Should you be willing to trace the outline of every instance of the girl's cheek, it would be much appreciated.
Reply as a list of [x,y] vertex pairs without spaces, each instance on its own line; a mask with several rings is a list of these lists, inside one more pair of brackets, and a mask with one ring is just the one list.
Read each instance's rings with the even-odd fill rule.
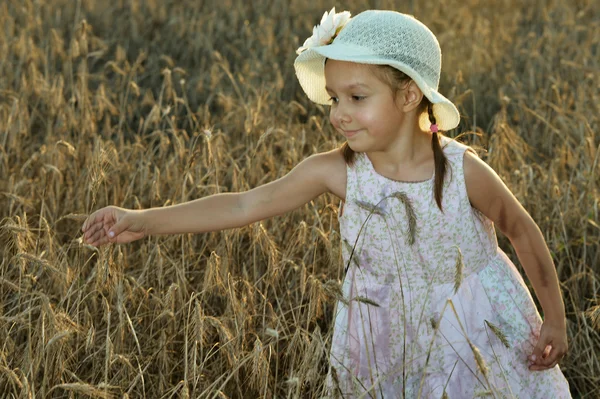
[[376,115],[365,112],[361,112],[356,115],[356,119],[360,122],[361,126],[370,126],[371,128],[381,122],[380,119],[381,119],[381,115],[380,114],[378,119]]
[[335,129],[339,129],[339,126],[337,122],[337,119],[334,117],[332,112],[330,112],[329,117],[330,122]]

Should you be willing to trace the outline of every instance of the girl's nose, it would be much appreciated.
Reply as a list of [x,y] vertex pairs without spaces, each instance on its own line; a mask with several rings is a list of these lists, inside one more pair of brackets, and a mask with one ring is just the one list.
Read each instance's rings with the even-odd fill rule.
[[337,106],[331,108],[330,114],[331,122],[335,125],[333,126],[338,126],[342,124],[346,124],[351,122],[351,118],[349,113],[346,107],[344,107],[339,104],[335,105]]

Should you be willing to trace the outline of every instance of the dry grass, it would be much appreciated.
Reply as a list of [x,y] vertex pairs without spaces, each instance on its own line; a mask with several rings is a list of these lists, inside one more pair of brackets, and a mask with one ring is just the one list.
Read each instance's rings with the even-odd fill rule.
[[[220,192],[245,190],[283,175],[307,155],[341,144],[326,120],[327,109],[309,103],[300,90],[293,73],[294,52],[324,11],[322,7],[298,0],[244,1],[11,0],[0,3],[0,343],[0,389],[4,397],[24,398],[35,397],[317,397],[324,383],[333,309],[343,272],[334,198],[325,196],[290,214],[240,229],[193,236],[153,237],[131,245],[96,249],[82,244],[78,230],[87,213],[108,203],[135,208],[165,205]],[[488,150],[482,157],[496,169],[541,227],[555,260],[567,306],[570,353],[561,364],[576,397],[598,397],[600,380],[598,299],[600,292],[599,148],[600,140],[600,11],[593,0],[475,1],[403,2],[396,9],[416,15],[436,32],[444,50],[442,90],[456,102],[464,117],[456,133],[470,131],[467,141]],[[391,1],[354,1],[344,4],[353,14],[370,7],[395,8]],[[505,238],[500,244],[516,259]]]

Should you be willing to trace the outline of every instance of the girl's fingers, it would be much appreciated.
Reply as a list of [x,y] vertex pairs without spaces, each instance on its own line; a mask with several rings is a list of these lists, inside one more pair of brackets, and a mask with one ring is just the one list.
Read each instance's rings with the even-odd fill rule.
[[81,231],[82,230],[84,233],[87,229],[87,228],[90,218],[90,216],[88,216],[82,225]]
[[537,371],[549,369],[554,367],[561,361],[564,356],[566,352],[566,348],[554,348],[549,344],[542,353],[542,355],[540,358],[536,358],[534,362],[528,368],[533,371]]
[[542,358],[545,358],[549,356],[552,350],[552,346],[551,345],[547,345],[544,350],[542,354]]
[[534,365],[539,365],[541,360],[542,360],[542,356],[546,347],[546,343],[542,341],[541,337],[535,346],[532,354],[529,358],[530,361],[534,362]]
[[94,226],[89,227],[85,233],[84,234],[84,238],[86,242],[89,242],[93,240],[93,238],[97,232],[98,230],[97,226],[94,225]]
[[101,229],[102,225],[102,223],[97,223],[89,225],[88,225],[86,229],[84,231],[86,232],[84,233],[86,237],[90,237],[99,229]]
[[96,246],[98,247],[106,244],[110,242],[108,240],[105,236],[100,239],[100,240],[95,243],[95,247]]
[[554,367],[550,365],[556,364],[561,361],[564,356],[566,352],[566,349],[560,348],[552,348],[549,353],[547,357],[542,359],[542,365],[547,365],[545,366]]
[[93,214],[89,219],[84,225],[84,240],[89,243],[94,240],[98,237],[98,232],[102,233],[107,234],[110,227],[114,226],[114,221],[109,218],[105,215],[99,218],[95,218]]
[[129,218],[126,216],[122,218],[118,222],[111,226],[105,226],[106,233],[108,236],[109,240],[116,241],[118,236],[125,231],[129,229],[131,224]]
[[101,235],[100,237],[93,241],[93,243],[89,244],[98,247],[110,243],[110,242],[106,236],[107,235]]
[[104,236],[104,234],[103,230],[98,230],[97,232],[93,233],[89,239],[88,240],[91,244],[97,246],[96,243],[97,242]]
[[[106,207],[95,212],[87,218],[82,227],[84,241],[89,244],[97,247],[109,243],[124,243],[141,238],[144,234],[136,231],[142,229],[134,226],[134,218],[128,217],[128,213],[115,207]],[[133,225],[133,236],[130,231]]]
[[529,367],[530,370],[533,371],[540,371],[549,369],[553,368],[558,365],[559,361],[555,361],[550,364],[546,366],[547,365],[535,365],[535,364]]
[[85,221],[82,227],[82,230],[85,231],[95,224],[98,223],[97,218],[99,214],[97,210],[96,212],[92,213]]
[[109,206],[98,210],[92,213],[84,222],[82,226],[82,229],[84,232],[88,230],[93,226],[98,224],[102,224],[110,220],[114,219],[115,215],[114,212],[116,211],[115,207]]

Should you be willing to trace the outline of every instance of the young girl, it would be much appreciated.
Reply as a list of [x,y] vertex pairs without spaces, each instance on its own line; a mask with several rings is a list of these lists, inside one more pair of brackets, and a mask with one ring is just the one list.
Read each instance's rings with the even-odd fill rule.
[[[570,398],[568,384],[557,365],[567,351],[565,311],[552,258],[536,224],[495,173],[467,147],[439,133],[457,127],[460,118],[456,107],[437,91],[441,67],[441,50],[432,31],[411,16],[389,11],[366,11],[352,18],[348,12],[336,14],[333,8],[299,50],[295,66],[302,88],[313,102],[331,105],[330,122],[348,140],[341,148],[309,157],[281,179],[246,192],[215,195],[173,206],[144,210],[128,210],[111,206],[94,212],[83,224],[84,240],[90,244],[125,243],[153,234],[199,233],[242,226],[293,210],[327,191],[341,198],[340,225],[346,273],[342,299],[338,302],[330,358],[329,391],[331,396],[396,398],[401,397],[470,398],[478,396],[538,398]],[[493,222],[510,239],[544,310],[543,323],[519,272],[497,244]]]

